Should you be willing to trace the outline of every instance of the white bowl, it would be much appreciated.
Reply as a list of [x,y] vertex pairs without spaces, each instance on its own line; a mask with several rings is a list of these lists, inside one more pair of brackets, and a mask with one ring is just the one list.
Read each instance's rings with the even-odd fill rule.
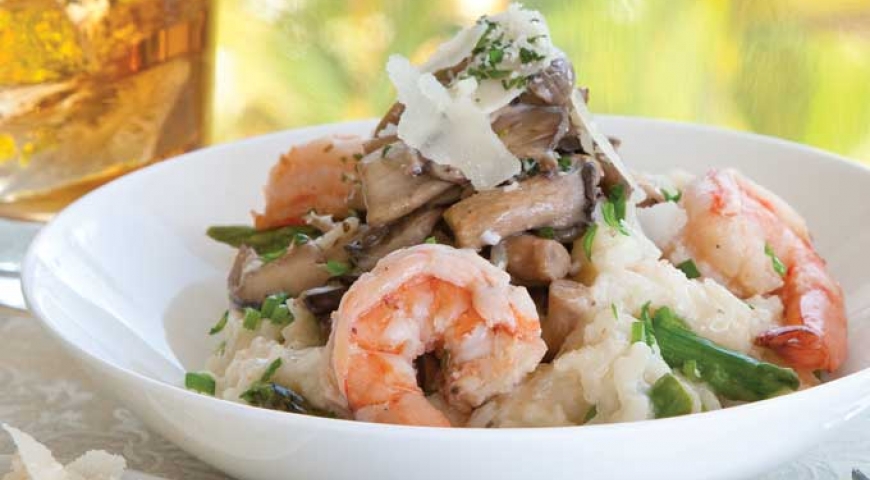
[[247,479],[500,479],[736,479],[764,472],[795,457],[865,409],[870,401],[870,349],[859,349],[870,315],[870,225],[870,170],[824,152],[774,139],[704,127],[635,118],[602,117],[599,122],[607,134],[621,137],[624,160],[634,168],[660,172],[679,167],[698,173],[712,166],[735,166],[782,196],[804,214],[831,269],[846,291],[851,322],[852,353],[842,378],[806,391],[735,408],[672,419],[583,427],[527,429],[441,429],[379,425],[296,415],[248,407],[188,392],[182,386],[184,371],[200,369],[214,345],[206,333],[226,306],[225,279],[234,252],[204,235],[207,225],[249,223],[249,210],[261,206],[261,190],[269,168],[289,146],[331,132],[367,134],[374,124],[369,121],[293,130],[202,150],[144,169],[106,185],[69,207],[44,229],[33,244],[24,265],[24,292],[30,308],[99,381],[155,430],[194,455],[235,477]]

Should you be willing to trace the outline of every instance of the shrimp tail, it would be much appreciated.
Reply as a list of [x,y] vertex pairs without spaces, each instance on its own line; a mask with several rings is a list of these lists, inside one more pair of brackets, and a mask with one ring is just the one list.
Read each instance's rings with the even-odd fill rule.
[[824,263],[818,256],[804,254],[789,271],[782,292],[782,298],[786,313],[786,325],[772,329],[759,335],[755,344],[771,348],[790,365],[799,369],[835,371],[843,364],[847,354],[847,323],[842,292],[838,284],[825,272]]

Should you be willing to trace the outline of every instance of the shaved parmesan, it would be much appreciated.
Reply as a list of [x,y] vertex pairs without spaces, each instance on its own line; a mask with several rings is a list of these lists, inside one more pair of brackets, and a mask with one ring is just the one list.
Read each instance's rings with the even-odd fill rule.
[[391,56],[387,65],[388,74],[397,91],[398,100],[406,106],[398,125],[398,136],[409,146],[416,149],[425,157],[435,162],[457,168],[469,179],[474,187],[480,190],[492,188],[520,173],[520,164],[492,130],[488,114],[476,106],[469,95],[475,91],[476,81],[471,78],[459,81],[449,90],[439,83],[431,73],[422,73],[405,58],[400,56]]
[[[571,112],[572,122],[592,139],[593,147],[600,154],[598,157],[605,171],[614,178],[620,178],[625,185],[630,195],[637,190],[633,177],[622,162],[620,157],[611,144],[607,137],[600,132],[580,92],[576,89],[572,96],[572,102],[574,107]],[[588,146],[584,145],[584,150],[590,151]],[[581,140],[585,137],[581,133]]]
[[422,66],[422,70],[426,72],[433,73],[443,69],[454,67],[470,56],[478,40],[485,30],[485,26],[481,22],[464,29],[459,32],[453,38],[439,46],[426,63]]
[[18,449],[18,453],[13,458],[13,471],[3,476],[3,480],[119,480],[126,466],[125,460],[121,457],[102,451],[89,451],[82,456],[65,467],[56,460],[48,449],[29,435],[4,423],[3,428],[9,433]]

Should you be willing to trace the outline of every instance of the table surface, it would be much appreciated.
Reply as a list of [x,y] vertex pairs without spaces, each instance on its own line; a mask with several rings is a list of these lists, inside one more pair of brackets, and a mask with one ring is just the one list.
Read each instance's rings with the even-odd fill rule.
[[[99,388],[60,347],[35,319],[26,313],[0,308],[0,393],[0,420],[28,432],[51,449],[60,461],[69,461],[89,449],[102,449],[125,456],[131,469],[170,479],[201,480],[223,479],[227,477],[195,459],[147,429],[136,416]],[[851,468],[859,468],[870,473],[870,414],[866,414],[854,421],[835,437],[819,445],[796,462],[783,466],[758,480],[849,479]],[[3,435],[0,439],[0,456],[13,454],[14,448],[9,439]]]

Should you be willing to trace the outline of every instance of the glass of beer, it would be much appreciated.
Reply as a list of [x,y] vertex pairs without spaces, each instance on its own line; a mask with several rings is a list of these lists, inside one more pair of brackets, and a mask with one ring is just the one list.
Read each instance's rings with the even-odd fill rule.
[[[210,26],[211,0],[0,0],[0,217],[22,221],[43,221],[86,192],[126,172],[200,146],[207,135],[207,112],[210,102],[211,65]],[[17,260],[29,238],[24,223],[5,221],[0,226],[0,274],[10,278],[17,274]],[[11,303],[6,299],[0,283],[0,303]]]

